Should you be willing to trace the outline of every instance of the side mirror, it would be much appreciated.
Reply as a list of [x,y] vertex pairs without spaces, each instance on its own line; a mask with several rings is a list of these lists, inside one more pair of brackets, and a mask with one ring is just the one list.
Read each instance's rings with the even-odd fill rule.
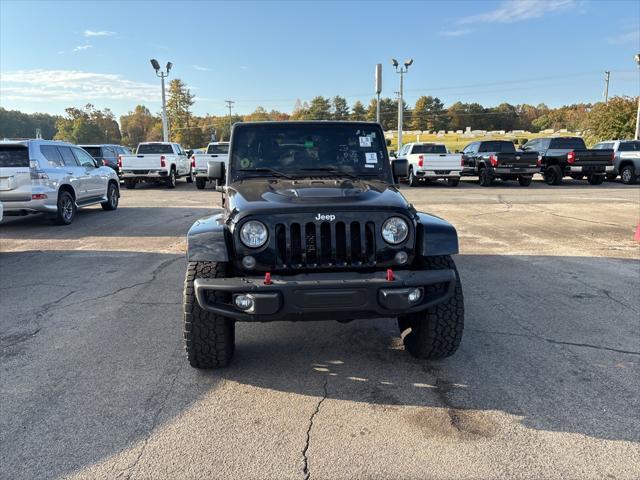
[[224,164],[225,163],[213,160],[209,160],[207,166],[207,175],[210,180],[217,180],[219,183],[223,179],[224,175]]
[[400,159],[398,160],[394,160],[391,165],[392,167],[392,172],[394,179],[394,183],[399,183],[399,178],[403,178],[407,176],[408,172],[408,160],[404,159]]
[[190,150],[187,150],[186,153],[188,158],[191,158],[194,152],[191,148]]

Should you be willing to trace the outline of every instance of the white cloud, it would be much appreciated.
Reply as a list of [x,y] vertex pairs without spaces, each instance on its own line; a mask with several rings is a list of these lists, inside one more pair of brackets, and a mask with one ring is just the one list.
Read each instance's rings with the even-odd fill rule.
[[77,46],[71,51],[73,52],[84,51],[93,48],[93,46],[89,44],[84,45]]
[[208,72],[209,71],[212,69],[198,65],[192,65],[192,66],[195,70]]
[[89,30],[88,29],[84,31],[84,36],[87,37],[95,37],[112,36],[116,35],[116,32],[104,30],[97,31]]
[[456,29],[458,30],[453,30],[441,31],[440,34],[441,36],[454,37],[462,36],[467,35],[473,32],[473,30],[471,29]]
[[609,37],[607,40],[609,44],[617,45],[624,44],[630,44],[632,43],[636,45],[640,44],[640,29],[636,29],[634,30],[630,30],[614,36]]
[[160,90],[157,85],[132,81],[124,78],[120,75],[67,70],[23,70],[3,73],[0,77],[0,94],[3,99],[14,101],[47,101],[58,100],[88,102],[100,99],[109,100],[160,101]]
[[503,1],[496,9],[480,14],[465,17],[457,21],[457,24],[462,25],[476,23],[513,23],[531,19],[540,18],[547,14],[563,11],[573,8],[578,8],[581,3],[577,0],[514,0],[510,1]]

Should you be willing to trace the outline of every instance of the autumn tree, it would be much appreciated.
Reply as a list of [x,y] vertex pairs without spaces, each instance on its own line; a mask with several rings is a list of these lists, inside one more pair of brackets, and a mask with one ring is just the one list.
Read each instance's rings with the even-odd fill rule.
[[152,133],[155,129],[160,128],[160,141],[162,137],[161,118],[152,115],[148,108],[142,105],[137,105],[134,110],[120,117],[120,122],[122,134],[122,142],[127,145],[134,147],[140,143],[145,141],[158,140]]
[[351,110],[350,119],[356,121],[362,121],[366,120],[366,111],[364,106],[358,99],[353,105]]
[[634,137],[635,131],[636,116],[638,105],[638,98],[617,96],[609,99],[607,104],[600,102],[594,105],[589,113],[587,122],[588,130],[587,136],[590,142],[594,142],[611,139],[628,139]]
[[87,104],[83,109],[72,107],[65,109],[66,116],[59,119],[56,123],[57,132],[54,138],[63,140],[78,144],[97,143],[117,143],[121,140],[120,128],[114,117],[112,112],[108,109],[102,111],[98,110],[91,104]]

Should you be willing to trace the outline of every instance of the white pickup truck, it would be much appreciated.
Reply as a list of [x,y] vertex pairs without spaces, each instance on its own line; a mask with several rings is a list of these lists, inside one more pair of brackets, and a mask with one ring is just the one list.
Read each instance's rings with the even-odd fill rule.
[[192,167],[195,175],[196,187],[199,189],[204,189],[208,180],[207,174],[208,166],[208,161],[212,159],[224,163],[225,171],[228,164],[228,160],[229,142],[212,142],[207,145],[206,153],[202,154],[196,154],[192,155]]
[[462,154],[450,154],[444,144],[436,143],[408,143],[403,146],[397,156],[398,160],[405,159],[408,161],[408,181],[410,186],[414,187],[419,185],[421,181],[428,182],[439,179],[446,179],[449,186],[456,187],[460,181],[460,173],[462,169]]
[[193,182],[192,164],[187,154],[179,143],[168,142],[144,142],[139,144],[135,155],[119,155],[118,160],[119,166],[126,188],[132,189],[139,182],[165,183],[168,188],[175,188],[177,178],[186,177],[188,184]]

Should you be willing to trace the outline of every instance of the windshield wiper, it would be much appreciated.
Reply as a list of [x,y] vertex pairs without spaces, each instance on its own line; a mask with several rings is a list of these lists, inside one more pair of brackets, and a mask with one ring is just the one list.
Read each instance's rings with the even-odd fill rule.
[[270,173],[274,175],[279,177],[283,177],[288,179],[292,179],[294,178],[289,175],[271,168],[263,167],[259,167],[257,168],[247,168],[239,169],[239,171],[246,172]]
[[353,179],[357,180],[358,176],[352,174],[336,168],[332,167],[316,167],[312,168],[303,168],[299,170],[306,171],[313,171],[326,172],[333,173],[339,176],[344,176]]

